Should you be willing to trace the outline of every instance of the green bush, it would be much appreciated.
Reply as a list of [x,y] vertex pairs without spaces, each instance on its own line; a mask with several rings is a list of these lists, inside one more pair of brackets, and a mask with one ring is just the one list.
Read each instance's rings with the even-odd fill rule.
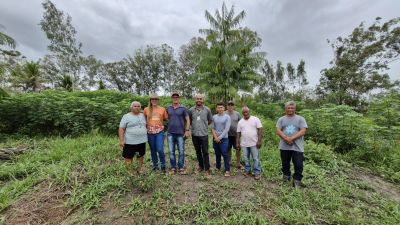
[[[27,134],[31,136],[38,135],[72,135],[74,136],[87,133],[95,128],[106,134],[116,134],[121,116],[130,111],[129,107],[131,102],[135,100],[141,102],[143,108],[147,106],[149,101],[149,97],[136,96],[126,93],[114,91],[100,90],[102,91],[83,92],[45,91],[41,93],[34,93],[24,94],[3,98],[0,102],[0,133],[10,134],[15,133]],[[170,97],[161,97],[160,101],[161,105],[166,106],[171,104]],[[188,107],[194,104],[194,101],[182,99],[182,104]]]

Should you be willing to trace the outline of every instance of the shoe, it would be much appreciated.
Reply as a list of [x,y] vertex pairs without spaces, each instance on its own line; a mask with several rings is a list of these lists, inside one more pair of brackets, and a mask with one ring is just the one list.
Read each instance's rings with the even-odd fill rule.
[[196,173],[201,173],[204,169],[200,167],[199,166],[196,170]]
[[300,189],[302,185],[301,186],[301,181],[297,180],[293,180],[293,187],[296,189]]
[[182,175],[187,175],[187,174],[186,170],[182,168],[183,169],[179,169],[179,174]]
[[162,174],[166,174],[166,169],[164,168],[162,168],[161,171]]
[[260,175],[258,174],[259,175],[255,175],[254,178],[255,180],[259,180],[260,179]]
[[238,169],[243,169],[243,166],[239,164],[237,164],[236,167]]
[[291,177],[286,175],[285,176],[284,174],[282,178],[283,182],[289,182],[291,179]]
[[137,175],[140,176],[141,176],[142,172],[141,171],[137,171]]
[[176,169],[170,169],[172,170],[168,173],[171,175],[175,175],[176,173]]
[[245,172],[242,174],[246,177],[250,177],[251,175],[251,173],[249,172]]
[[206,172],[206,176],[209,177],[211,177],[211,170],[207,170]]
[[224,176],[226,177],[230,177],[231,176],[229,171],[226,171]]

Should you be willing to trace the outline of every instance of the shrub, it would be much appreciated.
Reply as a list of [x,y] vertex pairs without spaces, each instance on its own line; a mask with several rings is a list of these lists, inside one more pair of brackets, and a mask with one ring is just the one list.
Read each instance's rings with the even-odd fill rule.
[[[123,114],[130,111],[129,107],[131,102],[135,100],[140,102],[143,108],[147,106],[149,101],[148,97],[137,96],[127,93],[105,90],[89,92],[67,92],[50,90],[39,93],[34,93],[24,94],[3,98],[0,102],[0,133],[4,133],[9,134],[14,133],[18,133],[30,135],[71,135],[76,136],[97,129],[107,134],[116,134],[119,122]],[[160,102],[163,106],[171,105],[171,101],[169,97],[161,97]],[[194,104],[194,101],[182,99],[182,104],[189,107]]]

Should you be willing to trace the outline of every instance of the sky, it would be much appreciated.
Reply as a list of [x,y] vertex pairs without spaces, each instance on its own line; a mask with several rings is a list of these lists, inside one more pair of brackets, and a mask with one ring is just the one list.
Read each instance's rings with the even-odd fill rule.
[[[225,2],[229,9],[234,4],[236,14],[243,10],[247,13],[242,25],[257,32],[262,41],[262,45],[257,51],[266,52],[268,60],[275,65],[278,59],[284,64],[290,62],[296,66],[301,59],[305,59],[307,76],[311,86],[318,84],[321,70],[328,67],[333,57],[333,50],[327,42],[340,36],[344,37],[349,35],[353,29],[363,22],[368,25],[373,23],[376,17],[381,17],[385,21],[400,16],[400,0],[278,0],[231,0]],[[173,47],[176,53],[180,46],[188,43],[191,38],[199,36],[199,28],[210,28],[204,15],[206,9],[213,15],[216,9],[221,9],[222,1],[212,0],[52,0],[56,7],[72,17],[72,24],[77,32],[77,40],[83,44],[82,50],[84,55],[93,55],[105,62],[116,61],[134,53],[136,49],[149,45],[160,45],[165,43]],[[0,31],[14,38],[17,43],[17,49],[30,60],[36,60],[49,53],[47,49],[48,41],[39,24],[43,13],[42,0],[0,0]],[[392,79],[400,79],[400,60],[390,64],[391,68],[388,72]]]

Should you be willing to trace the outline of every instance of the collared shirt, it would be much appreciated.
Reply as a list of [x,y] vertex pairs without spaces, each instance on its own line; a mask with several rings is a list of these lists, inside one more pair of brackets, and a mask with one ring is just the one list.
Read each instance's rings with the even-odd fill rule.
[[193,136],[207,136],[208,134],[208,124],[209,120],[211,123],[212,119],[212,116],[211,111],[207,106],[195,107],[196,106],[189,108],[189,115],[191,123],[191,131]]
[[181,105],[180,105],[176,108],[175,109],[172,105],[167,108],[168,118],[169,118],[168,127],[168,133],[175,134],[183,135],[185,132],[185,126],[186,116],[189,116],[187,110],[187,108]]

